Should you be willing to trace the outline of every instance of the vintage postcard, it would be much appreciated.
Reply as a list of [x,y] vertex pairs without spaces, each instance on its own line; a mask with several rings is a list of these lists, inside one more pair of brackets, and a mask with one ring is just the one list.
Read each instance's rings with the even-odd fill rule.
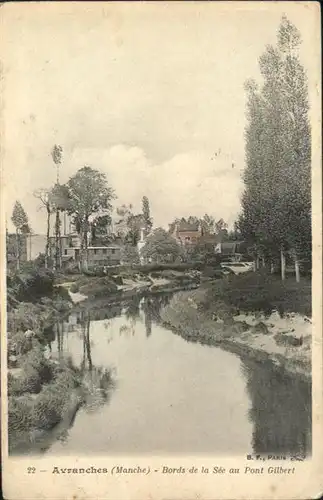
[[323,491],[322,268],[321,62],[320,5],[314,2],[148,2],[8,2],[1,6],[1,259],[1,362],[3,490],[6,500],[65,499],[149,500],[318,499]]

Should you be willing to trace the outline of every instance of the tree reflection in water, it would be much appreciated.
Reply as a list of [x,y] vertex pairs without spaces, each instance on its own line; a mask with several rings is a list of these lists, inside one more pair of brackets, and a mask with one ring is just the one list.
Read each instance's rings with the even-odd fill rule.
[[272,367],[254,362],[244,361],[242,367],[243,372],[247,382],[247,389],[250,396],[252,407],[249,412],[249,417],[254,426],[253,435],[253,449],[255,453],[266,454],[296,455],[301,457],[310,456],[312,448],[312,413],[311,384],[301,380],[296,376],[292,377],[282,372],[273,371]]
[[[111,370],[101,367],[97,367],[93,365],[91,349],[90,333],[91,315],[90,310],[82,310],[80,321],[83,344],[83,356],[81,364],[81,369],[84,388],[85,386],[85,411],[94,411],[101,406],[109,402],[111,390],[114,388],[114,382]],[[98,317],[97,310],[95,317]],[[106,319],[107,314],[103,315]]]
[[[159,294],[141,297],[139,296],[135,297],[130,301],[127,304],[125,308],[125,314],[126,318],[132,320],[131,323],[130,331],[134,332],[134,324],[137,320],[141,318],[140,312],[142,311],[144,315],[144,321],[146,332],[146,336],[149,337],[152,332],[152,326],[153,322],[160,322],[160,311],[163,306],[167,305],[171,297],[171,294],[164,294]],[[120,333],[129,331],[129,327],[123,325],[120,330]]]

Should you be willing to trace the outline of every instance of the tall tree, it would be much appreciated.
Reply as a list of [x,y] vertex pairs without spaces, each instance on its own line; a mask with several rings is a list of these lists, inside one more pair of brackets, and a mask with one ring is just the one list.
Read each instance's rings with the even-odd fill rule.
[[75,225],[80,235],[81,241],[81,249],[83,265],[86,269],[88,265],[88,234],[90,229],[89,218],[90,216],[103,211],[107,212],[112,210],[111,201],[114,197],[114,190],[108,185],[106,175],[88,166],[84,166],[83,168],[79,169],[75,175],[68,180],[67,186],[69,197],[69,206],[68,210],[69,214],[73,215]]
[[47,189],[39,189],[34,192],[34,194],[35,198],[39,199],[41,203],[41,207],[39,208],[45,208],[46,210],[46,236],[45,259],[45,267],[47,270],[48,266],[50,246],[50,219],[52,211],[52,207],[50,201],[49,190]]
[[299,254],[310,246],[311,235],[310,210],[311,205],[310,182],[310,131],[308,117],[307,87],[305,73],[298,56],[298,49],[300,42],[300,35],[298,31],[284,16],[279,27],[276,47],[268,46],[259,60],[260,69],[264,82],[260,90],[253,81],[246,83],[248,97],[247,108],[246,149],[246,159],[247,167],[244,174],[245,190],[242,199],[242,213],[238,222],[243,235],[252,242],[257,259],[262,251],[263,257],[275,258],[276,250],[280,251],[281,260],[282,280],[285,276],[285,256],[287,251],[291,251],[294,256],[297,281],[299,278]]
[[144,196],[142,199],[142,212],[144,220],[146,234],[149,234],[151,231],[153,223],[150,212],[150,207],[149,200],[147,196]]
[[[60,209],[56,199],[56,208],[55,231],[55,250],[54,269],[61,268],[61,232]],[[51,194],[57,198],[57,194],[54,190],[59,191],[60,181],[60,166],[62,162],[62,157],[63,151],[61,146],[55,144],[51,151],[51,155],[56,168],[56,184],[53,189],[54,193]]]
[[21,235],[30,232],[29,224],[28,221],[28,217],[21,203],[17,200],[15,203],[12,214],[11,219],[15,227],[16,231],[16,267],[18,272],[20,269],[20,265]]

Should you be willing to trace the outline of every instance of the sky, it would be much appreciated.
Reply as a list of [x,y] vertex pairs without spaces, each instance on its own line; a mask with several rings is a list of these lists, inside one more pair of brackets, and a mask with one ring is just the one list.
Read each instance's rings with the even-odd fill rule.
[[45,232],[46,218],[33,194],[36,189],[49,187],[55,182],[56,172],[50,153],[54,143],[63,147],[63,162],[61,168],[61,182],[66,182],[81,166],[88,165],[105,173],[117,196],[114,206],[132,203],[136,212],[140,212],[142,196],[148,196],[155,226],[166,226],[176,217],[210,214],[232,225],[240,209],[240,198],[243,187],[241,175],[245,166],[244,144],[245,114],[244,82],[249,78],[260,79],[258,59],[267,44],[275,43],[277,28],[283,13],[300,29],[303,40],[301,57],[309,78],[310,98],[315,99],[317,71],[313,71],[319,26],[318,11],[306,3],[279,2],[195,3],[126,3],[48,2],[44,4],[20,3],[3,5],[0,12],[3,33],[2,56],[2,80],[3,100],[2,143],[4,207],[9,230],[13,229],[10,219],[15,200],[20,200],[28,214],[32,229],[37,233]]

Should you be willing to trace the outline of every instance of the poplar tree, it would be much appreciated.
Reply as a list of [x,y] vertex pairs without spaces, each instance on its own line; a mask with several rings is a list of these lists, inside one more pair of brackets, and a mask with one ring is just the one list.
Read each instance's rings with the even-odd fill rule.
[[28,217],[21,203],[17,200],[15,203],[12,214],[11,219],[15,227],[16,231],[16,267],[18,272],[20,269],[20,252],[21,234],[24,234],[30,232],[29,224],[28,221]]
[[146,233],[149,234],[152,228],[153,223],[152,220],[150,213],[150,207],[149,200],[147,196],[144,196],[142,199],[142,212],[144,220]]
[[299,255],[310,252],[311,232],[311,188],[310,183],[311,171],[310,130],[308,116],[308,103],[306,73],[300,61],[298,51],[301,41],[299,31],[284,16],[279,27],[276,47],[268,46],[259,60],[260,71],[263,78],[263,84],[260,89],[253,80],[246,83],[247,97],[246,168],[244,175],[245,190],[242,199],[242,213],[238,222],[243,235],[252,242],[257,261],[260,253],[273,259],[280,251],[282,279],[285,279],[285,255],[288,250],[294,256],[296,280],[300,280],[299,263]]

